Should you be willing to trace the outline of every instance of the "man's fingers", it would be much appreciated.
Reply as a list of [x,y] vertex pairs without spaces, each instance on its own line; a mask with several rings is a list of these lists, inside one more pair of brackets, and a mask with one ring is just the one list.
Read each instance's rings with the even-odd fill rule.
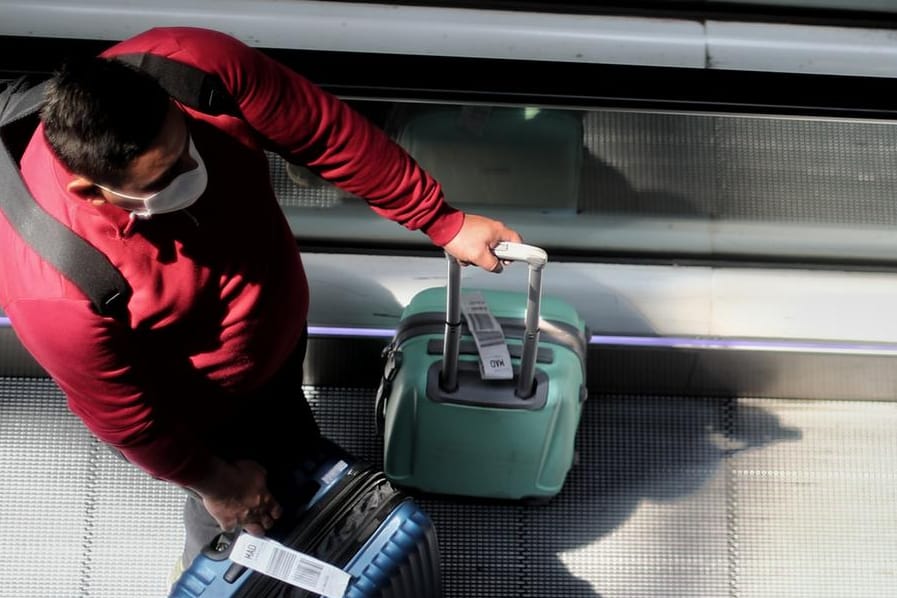
[[282,516],[283,512],[282,508],[279,503],[275,501],[269,510],[270,514],[273,519],[278,519]]
[[240,526],[248,532],[254,535],[263,536],[265,531],[273,527],[275,520],[279,519],[282,515],[282,507],[274,498],[269,496],[267,499],[263,499],[260,505],[255,507],[246,508],[238,518],[238,522],[234,527]]
[[244,531],[254,536],[259,537],[265,537],[265,528],[259,523],[245,523],[243,526]]
[[494,273],[500,273],[503,269],[503,261],[498,259],[494,252],[494,247],[490,246],[487,250],[480,255],[477,263],[482,268],[487,271]]

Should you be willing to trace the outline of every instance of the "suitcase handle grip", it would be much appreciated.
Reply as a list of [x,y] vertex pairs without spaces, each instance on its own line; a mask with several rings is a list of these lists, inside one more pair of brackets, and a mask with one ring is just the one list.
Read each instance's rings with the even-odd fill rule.
[[538,268],[544,267],[548,260],[547,254],[543,249],[530,245],[520,243],[506,242],[500,242],[493,250],[494,255],[502,260],[511,261],[526,261],[531,267]]
[[[542,280],[542,271],[548,260],[547,253],[539,247],[518,243],[502,242],[493,249],[495,255],[500,259],[516,261],[526,261],[529,266],[529,273],[527,303],[525,321],[526,325],[516,395],[521,398],[528,398],[533,395],[538,341],[540,332],[539,327]],[[461,268],[458,260],[446,252],[448,263],[448,276],[445,333],[442,368],[440,385],[445,392],[454,392],[457,388],[457,377],[461,335]]]

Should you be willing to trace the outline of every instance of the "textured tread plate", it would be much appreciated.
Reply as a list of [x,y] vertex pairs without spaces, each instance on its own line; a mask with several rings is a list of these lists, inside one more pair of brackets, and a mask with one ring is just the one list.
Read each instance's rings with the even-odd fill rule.
[[[446,598],[743,597],[889,597],[897,583],[897,518],[893,506],[897,500],[897,403],[670,397],[610,396],[589,398],[577,442],[580,458],[561,494],[545,506],[422,498],[419,503],[435,522],[443,558]],[[47,380],[0,378],[0,457],[4,465],[0,482],[0,522],[7,548],[0,574],[0,597],[156,597],[164,594],[167,575],[181,548],[181,492],[135,471],[96,443],[65,409],[63,398]],[[373,389],[307,388],[308,395],[326,433],[360,457],[379,463],[379,441],[374,433]]]

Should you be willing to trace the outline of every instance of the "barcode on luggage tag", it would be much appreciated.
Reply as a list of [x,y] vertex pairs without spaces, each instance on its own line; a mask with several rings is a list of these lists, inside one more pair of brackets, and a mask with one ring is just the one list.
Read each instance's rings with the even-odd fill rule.
[[282,549],[276,549],[270,563],[271,576],[281,578],[292,580],[301,586],[307,585],[316,586],[323,572],[323,567],[320,563],[306,561],[300,558],[296,555]]
[[352,576],[339,568],[289,548],[275,541],[265,538],[259,538],[245,533],[237,538],[230,555],[231,560],[261,573],[305,590],[330,598],[343,598]]
[[507,346],[501,327],[493,315],[481,293],[471,292],[463,295],[461,307],[471,333],[474,338],[480,358],[480,369],[482,378],[489,380],[509,380],[513,378],[513,371]]

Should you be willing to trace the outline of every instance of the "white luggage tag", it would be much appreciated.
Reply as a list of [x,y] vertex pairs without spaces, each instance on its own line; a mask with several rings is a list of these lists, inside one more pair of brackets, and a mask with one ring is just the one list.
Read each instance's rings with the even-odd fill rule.
[[478,292],[462,294],[461,308],[476,344],[480,360],[480,367],[481,377],[485,380],[511,380],[514,376],[510,355],[501,327],[489,308],[482,294]]
[[307,591],[329,598],[343,598],[351,578],[349,574],[339,568],[287,547],[271,539],[256,537],[244,532],[236,540],[231,551],[230,560],[266,575]]

